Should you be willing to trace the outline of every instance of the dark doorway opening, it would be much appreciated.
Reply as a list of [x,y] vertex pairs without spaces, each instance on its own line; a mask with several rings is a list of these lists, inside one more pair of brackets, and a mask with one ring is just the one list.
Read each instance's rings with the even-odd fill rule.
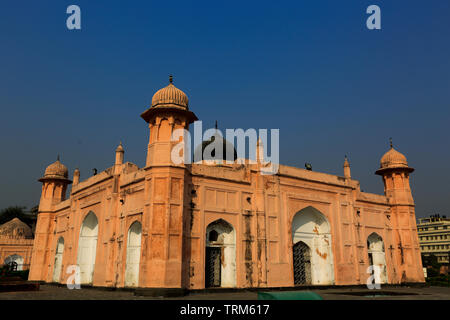
[[311,258],[310,249],[304,242],[300,241],[293,245],[293,253],[294,275],[294,284],[296,285],[307,284],[311,284]]
[[369,266],[373,266],[373,258],[372,253],[369,252],[368,254],[369,258]]
[[205,287],[221,287],[221,247],[206,247],[205,273]]

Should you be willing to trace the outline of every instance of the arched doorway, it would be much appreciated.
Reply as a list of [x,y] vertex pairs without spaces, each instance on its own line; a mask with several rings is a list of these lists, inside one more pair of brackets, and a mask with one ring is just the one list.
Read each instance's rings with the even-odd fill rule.
[[293,251],[294,276],[294,285],[303,284],[311,284],[311,251],[309,247],[303,241],[299,241],[293,245]]
[[125,278],[125,287],[134,287],[138,286],[139,280],[139,270],[141,250],[141,237],[142,227],[140,222],[136,221],[130,227],[128,232],[127,249],[126,265]]
[[369,235],[367,240],[368,254],[369,266],[374,266],[373,272],[374,274],[375,282],[382,284],[387,283],[388,279],[387,276],[387,272],[385,254],[383,239],[377,233],[373,233]]
[[5,257],[4,264],[9,266],[13,271],[19,271],[23,270],[23,262],[24,260],[22,256],[15,254]]
[[92,284],[96,256],[96,252],[98,231],[98,221],[96,216],[93,212],[89,212],[85,218],[82,224],[79,241],[78,250],[78,254],[77,263],[80,268],[80,280],[81,284]]
[[221,219],[220,219],[210,223],[206,229],[205,281],[205,287],[236,287],[236,247],[235,230],[229,223]]
[[63,255],[64,247],[64,240],[61,236],[58,240],[56,248],[54,265],[53,276],[53,282],[59,282],[61,273]]
[[325,216],[318,210],[310,206],[303,209],[296,213],[292,221],[293,261],[293,276],[294,284],[314,284],[327,285],[334,284],[334,272],[330,225]]

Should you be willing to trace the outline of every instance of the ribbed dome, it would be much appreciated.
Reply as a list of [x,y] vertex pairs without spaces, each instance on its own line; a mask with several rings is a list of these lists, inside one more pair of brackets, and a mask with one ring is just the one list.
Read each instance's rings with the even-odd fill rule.
[[406,157],[401,153],[396,150],[392,147],[391,148],[391,149],[382,156],[380,163],[380,168],[384,169],[387,168],[408,167],[408,165]]
[[48,166],[45,171],[43,179],[49,178],[58,179],[67,179],[68,177],[68,171],[67,167],[60,162],[59,157],[58,157],[57,161],[56,161]]
[[0,237],[27,239],[31,239],[33,238],[33,234],[31,228],[26,224],[19,219],[15,218],[1,225],[0,226]]
[[170,82],[168,86],[157,91],[152,98],[152,102],[151,107],[176,107],[186,109],[188,109],[188,98],[186,94],[181,90],[175,87],[172,82],[172,77],[170,77]]

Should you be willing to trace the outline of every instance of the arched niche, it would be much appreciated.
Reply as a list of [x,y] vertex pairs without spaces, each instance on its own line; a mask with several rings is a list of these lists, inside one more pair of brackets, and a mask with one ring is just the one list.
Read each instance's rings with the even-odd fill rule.
[[388,282],[385,252],[384,244],[383,240],[381,236],[374,232],[369,235],[367,239],[367,243],[368,255],[369,266],[373,266],[373,271],[375,283],[383,284]]
[[[320,211],[313,207],[309,206],[296,213],[292,221],[292,233],[293,249],[292,254],[293,260],[294,284],[312,284],[329,285],[334,284],[334,271],[331,230],[330,225],[327,219]],[[305,253],[299,254],[296,244],[301,242],[307,245],[301,250]],[[305,271],[308,272],[308,268],[307,264],[310,264],[310,273],[301,277],[298,273]],[[295,279],[305,279],[305,283],[295,283]],[[310,249],[306,253],[306,247]]]
[[158,131],[158,141],[170,141],[171,136],[172,132],[172,126],[167,118],[163,118],[160,123]]
[[62,267],[63,254],[64,250],[64,238],[60,237],[57,242],[55,254],[52,282],[60,282],[61,271]]
[[140,222],[136,221],[131,224],[131,225],[128,231],[127,244],[126,259],[125,282],[125,287],[137,287],[139,283],[139,272],[141,249],[141,242],[142,226]]
[[209,224],[206,229],[205,271],[205,287],[236,287],[236,236],[235,231],[232,225],[222,219],[219,219]]
[[80,269],[80,278],[81,284],[92,284],[93,280],[93,275],[95,267],[96,253],[97,242],[98,232],[98,220],[95,214],[91,210],[84,219],[81,227],[79,240],[78,251],[77,263]]

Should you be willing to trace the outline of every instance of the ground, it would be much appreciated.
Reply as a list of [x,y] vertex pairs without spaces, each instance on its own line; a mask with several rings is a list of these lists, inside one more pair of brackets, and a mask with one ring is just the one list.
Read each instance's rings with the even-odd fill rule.
[[[419,300],[450,300],[450,287],[437,287],[431,286],[429,287],[383,287],[379,290],[371,290],[360,288],[341,288],[310,290],[317,293],[325,300]],[[77,290],[70,290],[65,287],[61,287],[50,285],[41,285],[40,291],[20,292],[0,292],[0,300],[22,300],[20,299],[33,300],[47,299],[54,300],[132,300],[163,299],[144,296],[135,296],[134,292],[118,290],[112,291],[94,288],[89,288]],[[247,291],[223,292],[219,292],[200,293],[192,293],[186,296],[178,298],[164,298],[167,299],[202,300],[256,300],[258,295],[257,292]]]

